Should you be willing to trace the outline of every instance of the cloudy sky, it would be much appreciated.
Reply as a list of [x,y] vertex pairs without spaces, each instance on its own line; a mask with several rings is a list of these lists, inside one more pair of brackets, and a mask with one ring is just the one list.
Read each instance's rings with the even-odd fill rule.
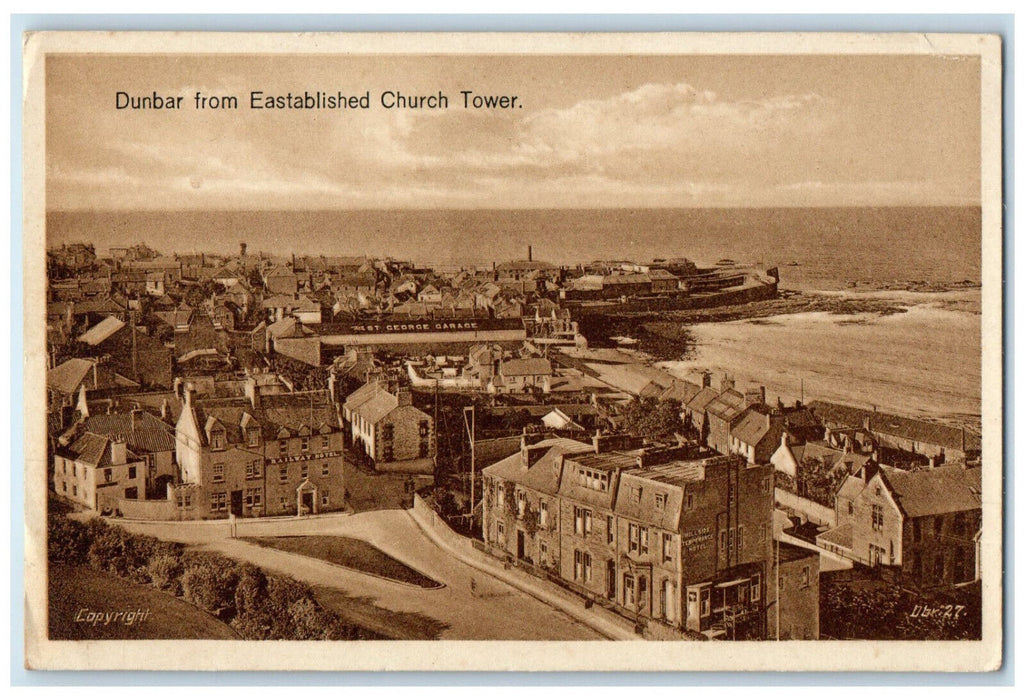
[[[978,59],[862,56],[551,57],[109,56],[50,56],[47,60],[47,209],[111,209],[498,208],[976,204],[980,201],[979,66]],[[251,111],[247,107],[251,90],[274,94],[317,90],[372,95],[370,111]],[[377,100],[385,89],[411,95],[448,94],[449,109],[434,111],[384,110]],[[185,95],[182,111],[115,110],[116,91],[138,94]],[[460,90],[519,96],[522,108],[511,110],[463,110]],[[191,95],[238,95],[242,108],[235,111],[196,111]]]

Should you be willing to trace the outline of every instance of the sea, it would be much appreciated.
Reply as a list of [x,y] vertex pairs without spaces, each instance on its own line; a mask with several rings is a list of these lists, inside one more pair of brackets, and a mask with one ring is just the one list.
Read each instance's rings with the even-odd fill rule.
[[[101,255],[111,247],[143,242],[164,253],[204,252],[232,255],[244,241],[249,252],[272,255],[371,255],[448,268],[527,258],[529,246],[534,259],[567,266],[597,260],[685,257],[704,265],[726,258],[745,264],[779,268],[782,288],[829,291],[845,295],[887,294],[871,290],[914,281],[938,285],[981,280],[981,209],[976,207],[520,210],[198,211],[53,211],[47,215],[48,246],[69,242],[93,242]],[[691,326],[696,345],[691,359],[668,368],[684,377],[708,368],[718,377],[727,372],[744,383],[765,385],[770,394],[787,400],[819,398],[976,425],[981,411],[981,322],[979,289],[961,289],[947,293],[905,294],[900,301],[909,311],[891,315],[792,314],[773,318]]]
[[94,243],[102,255],[108,248],[142,242],[164,253],[202,252],[233,255],[244,240],[249,252],[273,255],[371,255],[440,266],[481,265],[528,257],[528,245],[534,258],[563,266],[600,259],[648,260],[681,256],[705,265],[724,259],[765,267],[780,266],[782,286],[800,289],[844,289],[853,283],[873,285],[907,281],[946,283],[981,279],[981,209],[977,207],[861,207],[857,208],[746,208],[443,210],[218,211],[51,211],[47,216],[48,245],[84,241]]

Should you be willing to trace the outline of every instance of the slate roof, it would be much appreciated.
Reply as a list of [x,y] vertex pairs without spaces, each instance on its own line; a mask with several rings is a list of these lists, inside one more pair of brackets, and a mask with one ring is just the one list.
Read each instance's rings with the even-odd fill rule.
[[[916,442],[939,446],[949,449],[961,450],[962,430],[958,427],[917,419],[899,416],[822,401],[813,401],[808,405],[821,420],[859,429],[863,427],[865,417],[869,418],[871,432],[907,439]],[[981,449],[981,435],[966,429],[963,433],[966,451],[975,451]]]
[[765,415],[752,409],[746,409],[731,430],[731,435],[735,438],[748,445],[756,445],[770,433],[771,427],[770,422]]
[[[111,440],[104,436],[89,432],[85,432],[69,446],[60,450],[66,456],[70,457],[76,461],[93,466],[100,467],[112,464],[110,446]],[[138,456],[126,449],[127,462],[138,461]]]
[[513,359],[504,361],[501,366],[501,374],[506,377],[517,376],[552,375],[552,366],[550,360],[543,358],[527,358],[525,359]]
[[584,443],[564,438],[551,438],[539,442],[531,447],[548,449],[529,469],[524,468],[521,455],[519,451],[484,469],[483,473],[493,478],[512,481],[525,487],[554,496],[558,492],[561,473],[558,464],[558,456],[589,450],[590,446]]
[[957,466],[947,466],[913,472],[882,466],[880,472],[896,502],[907,516],[916,517],[981,509],[981,469],[968,469]]
[[80,358],[73,358],[64,362],[47,372],[47,387],[57,390],[66,395],[72,395],[78,391],[79,387],[91,373],[94,365],[93,361]]
[[78,337],[79,341],[93,346],[97,345],[105,341],[116,332],[125,326],[125,323],[112,316],[104,319]]
[[148,413],[144,411],[136,411],[134,421],[131,413],[98,414],[90,416],[84,420],[85,429],[92,433],[109,437],[124,436],[129,449],[138,453],[147,453],[171,451],[175,448],[174,428]]
[[687,409],[695,412],[704,413],[707,409],[709,403],[718,396],[719,392],[711,387],[703,387],[686,405]]
[[[285,394],[261,395],[258,408],[254,408],[248,398],[212,399],[196,399],[193,408],[198,425],[203,431],[213,417],[224,426],[229,443],[242,443],[243,438],[241,425],[245,414],[249,414],[260,427],[264,439],[276,439],[283,429],[295,436],[304,425],[313,434],[317,433],[325,426],[332,429],[339,429],[337,417],[326,391],[314,391]],[[205,431],[202,440],[207,441]]]
[[745,410],[745,397],[735,390],[729,389],[710,401],[707,405],[706,411],[723,419],[731,422]]

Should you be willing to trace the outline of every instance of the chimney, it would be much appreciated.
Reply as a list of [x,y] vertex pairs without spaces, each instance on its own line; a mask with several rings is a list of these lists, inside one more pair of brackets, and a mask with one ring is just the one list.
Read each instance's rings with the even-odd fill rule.
[[132,408],[130,415],[130,422],[131,428],[133,432],[138,429],[141,425],[142,415],[143,411],[139,408]]
[[528,244],[528,261],[532,261],[532,246]]
[[868,432],[871,432],[871,416],[867,415],[863,419],[863,429]]
[[551,447],[537,445],[536,442],[528,442],[528,436],[525,435],[521,441],[521,464],[524,469],[528,469],[534,465]]
[[930,456],[928,459],[928,467],[930,470],[935,469],[936,465],[936,460],[934,456]]
[[111,456],[111,463],[114,465],[124,465],[127,461],[127,448],[125,438],[119,435],[113,437],[110,442]]
[[734,388],[734,380],[729,378],[728,374],[724,374],[720,384],[720,392],[725,392]]
[[247,244],[244,242],[240,242],[240,257],[243,258],[246,256]]
[[789,437],[787,432],[783,431],[781,434],[781,446],[788,446],[789,442]]
[[85,418],[89,417],[87,398],[87,390],[84,382],[80,386],[78,398],[77,408],[81,415]]
[[245,396],[249,399],[252,406],[255,409],[259,408],[260,404],[260,391],[255,376],[251,375],[245,378],[244,386]]
[[401,389],[396,392],[397,404],[399,406],[412,406],[412,392],[407,389]]
[[174,395],[178,398],[182,398],[181,390],[182,380],[180,377],[176,377],[173,382],[173,391]]
[[765,404],[765,392],[764,385],[760,387],[749,387],[744,394],[745,406],[747,407]]
[[183,396],[185,408],[192,408],[193,399],[195,391],[193,384],[191,382],[184,384]]
[[167,420],[169,415],[169,404],[167,399],[165,398],[161,405],[161,416],[162,420]]
[[707,387],[711,387],[712,379],[712,373],[706,370],[702,374],[702,386],[703,388]]

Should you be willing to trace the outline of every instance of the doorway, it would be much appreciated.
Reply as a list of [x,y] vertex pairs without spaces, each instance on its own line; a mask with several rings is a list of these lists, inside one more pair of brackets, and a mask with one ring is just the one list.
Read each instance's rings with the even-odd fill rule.
[[517,559],[521,560],[525,559],[525,533],[521,530],[517,530],[517,538],[516,553]]
[[230,513],[236,516],[243,516],[243,494],[242,490],[234,490],[231,492],[230,503]]

